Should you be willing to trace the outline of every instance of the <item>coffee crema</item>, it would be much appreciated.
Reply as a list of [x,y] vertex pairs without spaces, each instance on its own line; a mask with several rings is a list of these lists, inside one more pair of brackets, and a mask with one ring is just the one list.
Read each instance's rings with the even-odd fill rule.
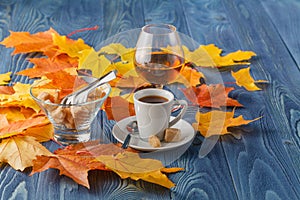
[[155,95],[148,95],[150,96],[145,96],[140,98],[139,101],[146,103],[151,103],[155,104],[167,102],[169,100],[166,98],[161,96]]

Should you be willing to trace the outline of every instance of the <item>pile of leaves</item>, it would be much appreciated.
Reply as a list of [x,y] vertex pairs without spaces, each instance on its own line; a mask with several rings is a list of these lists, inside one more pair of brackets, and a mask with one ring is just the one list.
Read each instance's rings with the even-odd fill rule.
[[[40,143],[53,139],[54,129],[42,111],[30,96],[29,92],[30,84],[20,82],[10,85],[10,79],[12,75],[22,75],[31,78],[46,79],[51,87],[60,89],[60,97],[62,98],[73,91],[76,78],[79,73],[88,73],[95,77],[99,77],[111,70],[118,70],[117,79],[110,82],[112,86],[112,91],[102,108],[106,113],[109,119],[117,121],[126,117],[134,115],[134,109],[132,99],[133,90],[149,85],[135,73],[133,59],[134,49],[125,47],[121,44],[110,44],[97,51],[92,47],[86,44],[82,39],[74,40],[59,34],[51,28],[47,31],[31,34],[27,32],[13,32],[0,43],[8,48],[14,48],[13,55],[23,53],[39,52],[40,56],[27,59],[32,63],[33,67],[12,74],[8,72],[0,75],[0,162],[6,162],[17,170],[23,170],[28,167],[32,167],[32,173],[40,172],[50,168],[56,168],[63,174],[70,177],[79,184],[89,187],[88,178],[88,170],[112,170],[122,178],[140,179],[158,184],[171,189],[174,185],[165,174],[182,170],[181,168],[165,168],[160,161],[152,159],[143,159],[139,157],[138,153],[130,149],[125,151],[115,144],[101,144],[95,142],[73,145],[51,152]],[[243,106],[236,100],[227,96],[235,88],[228,88],[221,84],[206,84],[202,81],[206,79],[204,74],[188,63],[192,63],[197,66],[220,68],[237,65],[249,65],[249,61],[255,53],[248,51],[238,51],[222,56],[222,50],[210,43],[191,52],[186,46],[184,49],[187,63],[175,82],[187,86],[182,90],[188,100],[201,107],[215,108],[207,113],[198,112],[195,117],[196,121],[193,125],[203,136],[220,135],[229,133],[228,127],[243,125],[255,120],[245,120],[242,116],[234,117],[234,108],[232,112],[224,112],[218,109],[222,107],[239,107]],[[233,72],[232,73],[237,85],[251,91],[261,90],[255,85],[256,81],[250,76],[250,67]],[[213,120],[212,115],[223,116],[226,122],[221,124],[221,128],[208,131],[212,124],[220,124],[217,119]]]

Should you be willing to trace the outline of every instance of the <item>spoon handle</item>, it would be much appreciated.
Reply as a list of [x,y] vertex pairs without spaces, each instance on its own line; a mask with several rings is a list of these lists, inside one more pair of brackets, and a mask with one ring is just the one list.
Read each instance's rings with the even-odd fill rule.
[[121,147],[121,148],[126,149],[128,148],[131,138],[131,133],[128,133]]
[[[116,78],[116,72],[117,71],[113,70],[101,77],[102,78],[97,79],[91,83],[84,87],[64,97],[62,101],[60,102],[63,104],[75,103],[75,100],[76,100],[76,98],[80,100],[79,96],[83,96],[83,97],[87,96],[89,92],[97,87],[98,87],[103,84],[115,78]],[[76,102],[77,103],[81,103],[80,102]]]

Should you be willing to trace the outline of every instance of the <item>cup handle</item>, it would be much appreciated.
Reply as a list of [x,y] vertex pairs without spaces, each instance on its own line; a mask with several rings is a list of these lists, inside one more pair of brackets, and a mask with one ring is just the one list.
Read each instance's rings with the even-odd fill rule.
[[183,100],[175,100],[175,103],[177,103],[183,106],[182,107],[182,108],[179,114],[170,122],[169,123],[169,127],[170,127],[177,123],[182,117],[185,113],[188,106],[187,101]]

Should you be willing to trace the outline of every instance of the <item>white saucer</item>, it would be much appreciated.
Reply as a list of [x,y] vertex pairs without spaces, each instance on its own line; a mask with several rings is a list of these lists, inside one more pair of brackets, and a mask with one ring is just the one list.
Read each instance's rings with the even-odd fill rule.
[[[135,149],[143,151],[147,151],[168,150],[176,148],[177,148],[191,142],[195,135],[195,132],[193,128],[189,123],[184,120],[180,119],[174,126],[171,127],[176,128],[177,128],[181,130],[181,140],[178,142],[173,142],[167,143],[163,142],[161,143],[161,147],[153,147],[147,142],[140,139],[138,133],[137,134],[133,134],[130,141],[129,146]],[[121,143],[123,143],[126,137],[129,132],[127,131],[126,126],[128,124],[132,121],[136,120],[136,116],[133,116],[126,118],[116,123],[113,128],[112,131],[113,136]],[[174,117],[171,117],[171,121],[172,119]]]

